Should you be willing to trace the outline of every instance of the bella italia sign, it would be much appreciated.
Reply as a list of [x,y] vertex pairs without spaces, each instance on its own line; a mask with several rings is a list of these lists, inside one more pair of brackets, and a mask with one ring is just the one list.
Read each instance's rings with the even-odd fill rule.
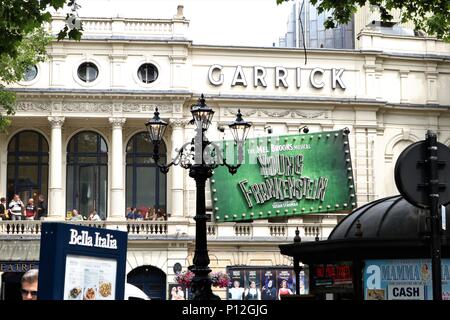
[[[235,175],[230,175],[225,167],[217,167],[211,180],[211,191],[214,214],[216,221],[222,222],[255,219],[264,219],[280,216],[294,216],[303,214],[348,211],[356,207],[352,168],[347,134],[341,130],[309,134],[291,135],[285,135],[276,137],[247,139],[244,146],[244,159],[243,163]],[[226,142],[224,148],[228,159],[233,151],[230,147],[233,142]]]

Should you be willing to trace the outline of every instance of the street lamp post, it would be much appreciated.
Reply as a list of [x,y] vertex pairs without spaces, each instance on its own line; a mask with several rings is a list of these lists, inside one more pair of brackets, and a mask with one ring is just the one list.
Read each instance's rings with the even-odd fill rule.
[[212,293],[211,285],[211,281],[209,277],[210,270],[209,265],[210,261],[207,248],[207,233],[206,224],[207,220],[205,198],[205,187],[207,179],[213,175],[213,170],[220,165],[225,165],[231,174],[235,174],[243,159],[243,144],[250,128],[251,124],[243,120],[242,115],[239,109],[236,120],[229,124],[232,133],[235,141],[238,147],[238,161],[237,165],[231,165],[227,163],[225,158],[219,156],[220,160],[216,161],[209,156],[213,147],[217,151],[217,146],[206,139],[205,133],[208,129],[211,123],[214,113],[214,111],[206,105],[203,93],[197,104],[191,107],[191,113],[194,118],[189,122],[196,125],[196,137],[190,142],[186,143],[178,150],[175,158],[169,164],[160,164],[159,146],[168,123],[160,119],[158,109],[155,110],[154,117],[145,124],[154,147],[153,154],[153,160],[163,173],[167,173],[172,165],[179,165],[189,170],[189,176],[195,180],[196,184],[196,214],[194,218],[196,222],[195,252],[193,260],[193,265],[188,268],[195,274],[192,283],[191,288],[193,296],[193,300],[217,300],[220,298]]

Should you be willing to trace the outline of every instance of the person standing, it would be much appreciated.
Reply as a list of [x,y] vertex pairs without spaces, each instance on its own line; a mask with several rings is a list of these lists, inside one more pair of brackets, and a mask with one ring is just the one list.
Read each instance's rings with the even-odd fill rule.
[[10,211],[12,220],[22,220],[22,212],[24,208],[24,205],[20,198],[18,194],[15,194],[12,201],[10,202],[8,207]]
[[240,281],[236,280],[233,283],[233,288],[230,288],[228,292],[229,292],[229,299],[232,300],[242,300],[244,291],[244,288],[240,287]]
[[10,219],[8,209],[7,210],[6,198],[2,197],[0,200],[0,218],[3,220],[8,220]]
[[27,203],[26,207],[25,208],[25,220],[35,220],[35,218],[37,218],[37,209],[35,205],[34,204],[34,199],[32,198],[30,198]]
[[21,290],[22,300],[37,300],[38,282],[38,270],[36,269],[31,269],[25,273],[22,277],[21,282]]
[[44,217],[47,217],[47,210],[44,201],[44,197],[41,193],[38,198],[37,213],[37,219],[40,220]]
[[265,300],[276,300],[277,298],[277,294],[276,289],[277,288],[273,287],[273,281],[271,278],[267,283],[267,287],[264,286],[262,289],[262,299]]
[[278,299],[281,300],[281,296],[284,295],[291,295],[293,294],[291,290],[289,289],[287,284],[287,280],[283,279],[281,283],[281,288],[279,288],[278,295]]
[[243,300],[261,300],[261,294],[260,290],[256,288],[256,284],[255,281],[250,281],[250,287],[245,289],[243,297]]

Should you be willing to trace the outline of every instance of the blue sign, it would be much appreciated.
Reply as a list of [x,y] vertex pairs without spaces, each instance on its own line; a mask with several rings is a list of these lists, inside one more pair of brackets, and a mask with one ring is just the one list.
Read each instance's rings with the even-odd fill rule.
[[39,268],[38,299],[43,300],[123,300],[124,296],[126,257],[127,247],[127,232],[96,228],[60,223],[42,223]]
[[[365,300],[433,300],[432,287],[432,272],[430,259],[406,259],[404,260],[366,260],[364,271],[364,294]],[[442,292],[443,300],[450,300],[450,259],[442,259]]]

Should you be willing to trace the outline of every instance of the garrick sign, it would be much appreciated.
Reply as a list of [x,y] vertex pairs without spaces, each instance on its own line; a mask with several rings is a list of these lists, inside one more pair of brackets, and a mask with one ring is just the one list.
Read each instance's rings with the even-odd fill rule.
[[[289,135],[249,139],[245,142],[244,151],[244,160],[236,175],[230,176],[224,167],[216,168],[211,181],[211,191],[214,216],[216,221],[222,222],[255,219],[264,219],[280,216],[291,216],[314,213],[322,213],[342,211],[349,211],[356,207],[356,198],[354,192],[353,175],[347,134],[341,130],[309,134]],[[224,147],[228,160],[233,153],[232,142],[226,142]]]

